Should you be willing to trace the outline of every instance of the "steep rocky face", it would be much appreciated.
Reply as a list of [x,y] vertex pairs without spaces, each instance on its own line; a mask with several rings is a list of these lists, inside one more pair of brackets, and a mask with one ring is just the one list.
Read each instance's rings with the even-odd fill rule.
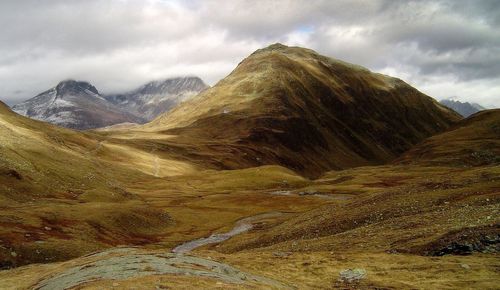
[[279,164],[311,176],[316,176],[327,170],[388,162],[428,136],[444,130],[462,118],[458,115],[399,79],[371,72],[364,68],[320,55],[312,50],[275,44],[257,51],[242,61],[232,73],[213,87],[146,125],[146,129],[178,135],[177,141],[195,144],[196,149],[191,153],[218,168],[238,168],[269,164]]
[[104,97],[109,101],[121,108],[123,110],[149,121],[154,119],[157,116],[168,111],[178,104],[196,95],[209,87],[199,78],[197,77],[180,77],[157,81],[152,81],[130,92],[122,94],[111,95]]
[[480,105],[475,103],[463,102],[458,101],[450,99],[445,99],[440,101],[440,103],[449,108],[457,112],[464,117],[467,117],[471,115],[480,111],[485,110],[485,108]]
[[142,122],[143,119],[123,111],[102,97],[96,88],[87,82],[68,80],[59,83],[57,86],[40,94],[33,98],[12,107],[13,111],[25,116],[64,127],[81,130],[102,127],[114,124],[126,122]]

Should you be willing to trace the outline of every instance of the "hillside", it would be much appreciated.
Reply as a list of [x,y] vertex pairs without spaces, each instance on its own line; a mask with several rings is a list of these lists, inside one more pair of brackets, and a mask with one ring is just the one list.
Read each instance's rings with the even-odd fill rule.
[[475,113],[480,111],[485,110],[485,108],[476,103],[462,102],[456,100],[450,99],[444,99],[440,101],[440,103],[449,108],[457,112],[464,117],[467,117]]
[[492,109],[479,112],[453,126],[449,131],[429,138],[411,149],[396,160],[397,163],[410,164],[470,166],[496,165],[500,164],[500,109]]
[[60,126],[80,130],[103,127],[114,124],[128,122],[141,122],[143,119],[126,112],[104,99],[95,87],[86,82],[68,80],[59,83],[56,87],[50,89],[26,101],[11,107],[15,112],[34,119],[51,123]]
[[[303,282],[302,287],[329,287],[346,289],[403,288],[430,289],[448,287],[452,289],[466,288],[481,289],[495,288],[496,279],[492,278],[498,266],[498,253],[500,249],[500,168],[498,164],[498,109],[478,113],[456,125],[448,131],[429,138],[406,153],[401,163],[391,165],[359,167],[345,170],[328,172],[305,187],[300,187],[290,191],[290,195],[305,196],[312,194],[328,196],[337,201],[294,216],[284,221],[277,221],[245,234],[240,235],[207,250],[207,254],[214,256],[213,251],[218,251],[221,257],[232,257],[226,261],[266,273],[271,277],[283,277],[282,272],[289,268],[306,269],[286,276]],[[357,268],[368,274],[358,281],[332,280],[328,284],[323,281],[340,270]],[[487,158],[475,163],[474,152],[487,149]],[[271,266],[264,266],[271,259],[280,259]],[[427,278],[415,280],[415,276]],[[432,267],[440,268],[433,272]]]
[[349,196],[341,203],[327,205],[297,216],[283,223],[253,235],[241,236],[227,244],[220,250],[229,252],[269,247],[274,250],[291,251],[337,251],[343,247],[346,240],[350,240],[349,251],[372,252],[407,253],[428,256],[440,256],[452,254],[465,255],[476,253],[496,253],[499,249],[499,218],[496,214],[499,209],[499,170],[500,110],[486,110],[458,123],[448,131],[429,138],[412,148],[393,164],[373,167],[361,167],[340,171],[331,171],[320,177],[305,189],[296,189],[297,192],[309,190],[328,194]]
[[176,135],[176,142],[195,145],[192,155],[216,168],[242,168],[268,164],[279,164],[312,177],[330,169],[346,168],[363,165],[386,163],[430,135],[444,130],[459,120],[460,116],[398,79],[371,72],[364,68],[320,55],[309,49],[274,44],[266,48],[258,50],[242,61],[232,73],[214,86],[144,126],[144,130]]
[[179,77],[169,79],[149,82],[134,90],[122,94],[106,95],[105,98],[123,110],[136,116],[144,119],[150,121],[159,115],[168,111],[178,104],[194,96],[208,87],[199,77]]
[[[76,257],[97,249],[123,243],[144,243],[154,240],[153,236],[162,233],[170,224],[170,220],[166,214],[145,205],[140,199],[125,188],[124,181],[134,182],[144,179],[146,175],[140,171],[141,165],[126,167],[138,160],[130,156],[132,150],[128,150],[128,155],[118,150],[111,151],[98,136],[88,133],[77,132],[21,116],[13,112],[4,104],[0,102],[0,209],[0,269],[31,263],[48,262]],[[131,228],[132,224],[140,224],[144,227]]]
[[114,138],[91,131],[79,132],[24,117],[13,112],[4,104],[0,103],[0,221],[0,270],[35,263],[47,263],[69,259],[117,245],[144,246],[161,243],[162,247],[172,247],[186,240],[193,239],[231,224],[239,218],[265,211],[285,210],[293,212],[311,208],[325,202],[312,198],[297,205],[293,201],[274,203],[267,192],[294,185],[308,183],[305,179],[286,169],[276,166],[263,167],[231,171],[210,171],[200,170],[191,163],[181,161],[174,158],[184,150],[178,147],[180,153],[172,154],[163,151],[162,142],[168,141],[168,137],[144,132],[124,131],[138,136],[134,138]]

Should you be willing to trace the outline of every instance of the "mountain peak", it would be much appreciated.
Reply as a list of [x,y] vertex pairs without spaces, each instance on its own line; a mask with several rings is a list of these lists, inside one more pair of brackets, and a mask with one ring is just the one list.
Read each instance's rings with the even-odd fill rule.
[[56,87],[57,95],[63,95],[67,93],[72,93],[84,91],[89,91],[95,94],[99,94],[98,90],[92,85],[88,82],[84,81],[78,81],[70,79],[69,80],[65,80],[60,82]]
[[204,90],[207,86],[199,77],[191,76],[186,76],[184,77],[177,77],[157,80],[149,82],[138,88],[135,92],[139,92],[145,94],[177,94],[183,91],[200,91]]
[[452,109],[457,112],[464,117],[467,117],[473,114],[485,109],[484,107],[480,105],[475,103],[463,102],[456,100],[452,98],[447,98],[449,99],[444,99],[440,101],[441,104],[447,107]]
[[277,43],[272,44],[265,48],[263,49],[266,50],[279,50],[288,48],[289,47],[281,43],[277,42]]
[[112,103],[147,120],[152,120],[160,114],[169,110],[179,103],[188,99],[209,87],[198,77],[194,76],[182,76],[151,81],[143,85],[132,91],[119,94],[105,96],[106,99]]
[[199,77],[193,76],[185,76],[181,77],[177,77],[161,79],[151,81],[142,86],[143,87],[151,86],[155,86],[157,87],[165,84],[169,84],[183,82],[187,82],[185,81],[192,82],[198,82],[203,83],[203,82]]
[[268,46],[257,50],[253,53],[250,55],[262,54],[260,53],[279,52],[285,52],[285,51],[293,48],[296,49],[301,49],[303,48],[295,47],[290,47],[280,43],[275,43]]
[[[360,65],[346,62],[336,58],[322,55],[311,49],[297,46],[289,46],[279,43],[275,43],[257,50],[248,57],[243,60],[240,64],[254,61],[261,62],[274,63],[276,64],[281,62],[282,64],[289,65],[290,59],[298,62],[309,61],[314,59],[322,64],[334,69],[339,73],[343,73],[341,71],[350,70],[370,72],[368,69]],[[393,78],[385,78],[391,83],[398,81]]]
[[89,129],[107,126],[118,123],[129,122],[143,122],[142,118],[135,116],[123,111],[103,98],[95,87],[89,83],[84,81],[78,81],[70,79],[62,81],[52,88],[30,99],[15,105],[11,108],[17,113],[35,119],[70,128],[79,129]]

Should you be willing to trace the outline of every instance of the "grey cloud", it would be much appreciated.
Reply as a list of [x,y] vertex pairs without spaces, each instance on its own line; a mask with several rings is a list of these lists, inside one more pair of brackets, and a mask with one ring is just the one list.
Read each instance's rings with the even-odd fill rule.
[[256,49],[278,41],[288,44],[308,47],[327,55],[363,65],[373,70],[390,73],[406,79],[417,87],[438,98],[457,96],[500,106],[500,9],[497,1],[440,0],[436,1],[348,0],[337,1],[325,0],[253,0],[216,1],[212,0],[146,0],[85,1],[51,0],[42,2],[33,0],[17,1],[4,0],[0,2],[0,96],[12,103],[32,96],[69,77],[91,81],[103,92],[112,92],[128,89],[152,79],[185,74],[198,75],[212,84],[229,73],[240,60]]
[[369,1],[357,0],[340,0],[336,1],[326,0],[307,1],[287,0],[257,0],[227,1],[223,6],[220,1],[206,0],[208,1],[199,1],[200,6],[199,13],[202,18],[210,21],[211,25],[227,30],[231,37],[238,39],[250,37],[265,40],[281,38],[286,34],[303,27],[318,27],[326,23],[342,25],[355,23],[362,24],[370,19],[382,10],[386,1],[376,0]]
[[499,4],[498,0],[482,0],[478,1],[462,0],[450,0],[444,3],[450,7],[451,10],[459,12],[460,14],[465,15],[469,17],[478,18],[483,20],[490,25],[496,27],[500,24],[500,13]]
[[414,62],[419,64],[420,73],[424,75],[431,74],[453,74],[459,79],[463,81],[479,79],[496,79],[500,78],[500,46],[488,49],[469,49],[465,50],[460,53],[451,54],[445,58],[441,58],[438,56],[428,56],[424,59]]
[[162,42],[168,41],[172,42],[181,39],[195,32],[200,28],[200,24],[193,14],[181,6],[167,3],[140,1],[47,1],[46,5],[41,5],[39,1],[17,1],[1,3],[0,7],[7,4],[9,6],[1,9],[0,26],[4,28],[0,36],[0,49],[6,50],[21,49],[30,51],[43,49],[58,52],[62,54],[80,55],[102,53],[111,53],[117,50],[136,47],[146,47]]

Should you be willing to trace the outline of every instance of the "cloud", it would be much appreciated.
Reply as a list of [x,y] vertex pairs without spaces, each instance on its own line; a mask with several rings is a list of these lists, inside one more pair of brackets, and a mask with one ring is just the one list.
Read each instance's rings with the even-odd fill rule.
[[13,103],[29,98],[53,86],[62,79],[73,78],[91,81],[102,92],[115,92],[130,89],[152,79],[183,75],[198,75],[212,85],[229,73],[242,59],[258,48],[277,42],[308,47],[326,55],[363,65],[372,70],[390,74],[406,80],[423,91],[439,99],[452,96],[490,106],[500,106],[500,11],[495,1],[418,1],[358,0],[340,1],[318,0],[314,1],[286,0],[223,1],[201,0],[177,1],[173,0],[57,1],[15,1],[3,0],[0,6],[0,99]]

